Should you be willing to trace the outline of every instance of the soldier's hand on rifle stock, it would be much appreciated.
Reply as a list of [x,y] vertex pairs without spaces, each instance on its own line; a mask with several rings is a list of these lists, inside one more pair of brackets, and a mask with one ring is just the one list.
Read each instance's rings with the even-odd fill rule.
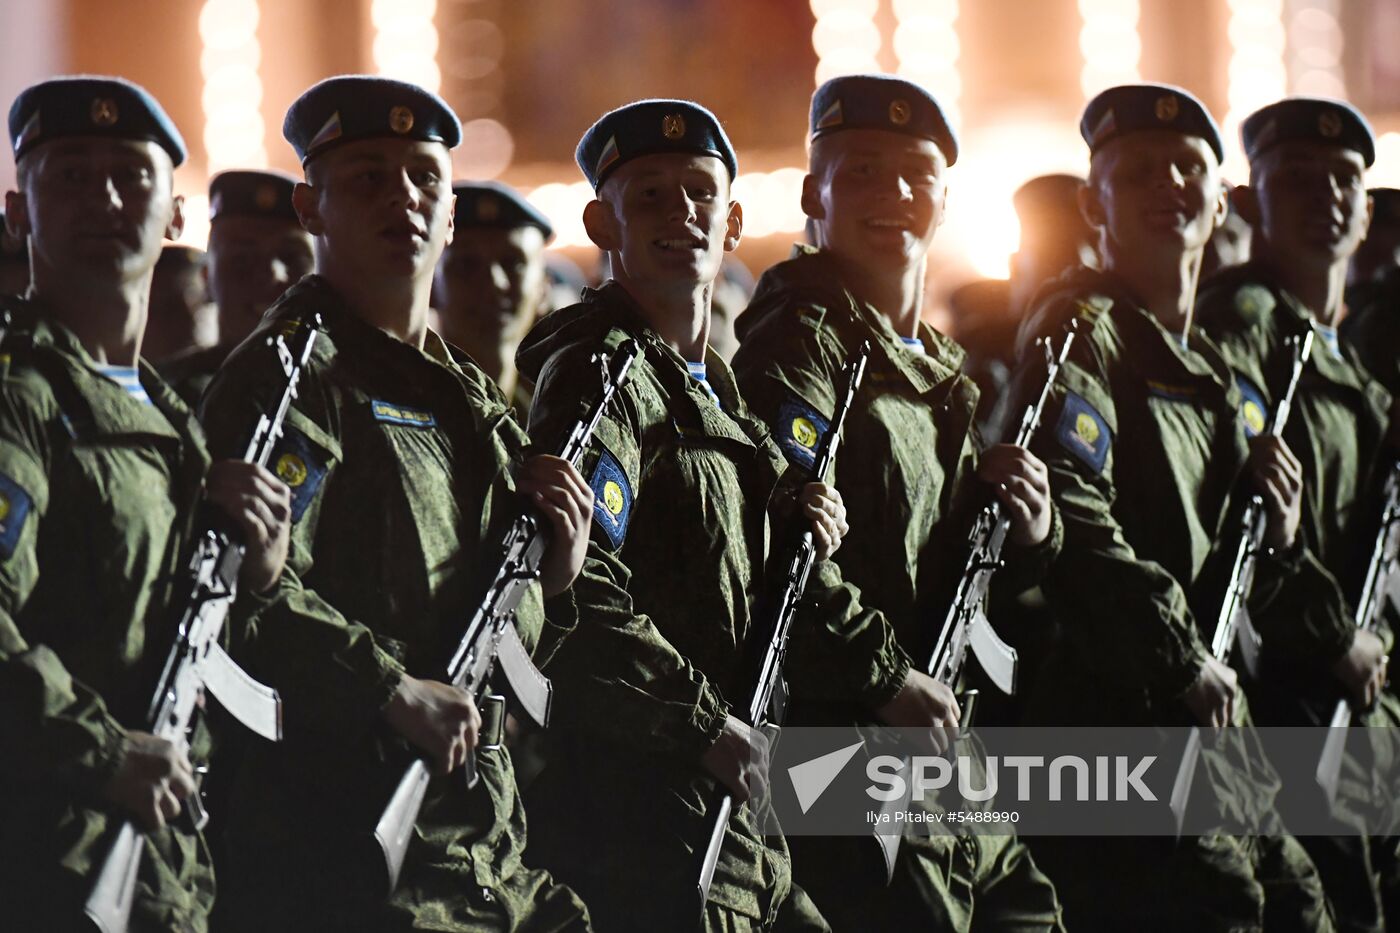
[[1011,519],[1010,540],[1019,546],[1034,546],[1044,541],[1050,532],[1052,517],[1048,471],[1044,463],[1024,448],[1008,444],[997,444],[986,449],[981,457],[977,473],[982,480],[990,484]]
[[404,674],[384,712],[385,719],[398,734],[429,757],[433,761],[435,773],[445,776],[464,764],[469,753],[476,748],[482,720],[470,695],[464,690],[446,683],[418,679]]
[[145,732],[132,731],[127,733],[120,763],[101,791],[103,797],[128,812],[140,828],[148,832],[158,831],[181,813],[181,801],[197,791],[193,771],[185,751],[169,741]]
[[750,727],[730,714],[726,719],[721,735],[700,759],[705,769],[725,786],[736,800],[741,803],[761,794],[767,786],[768,738],[762,731]]
[[1281,438],[1261,434],[1251,440],[1251,451],[1248,469],[1256,490],[1263,499],[1267,518],[1264,539],[1265,545],[1276,550],[1287,550],[1293,546],[1301,518],[1303,475],[1300,462]]
[[1191,712],[1202,725],[1220,728],[1230,725],[1234,722],[1238,691],[1238,677],[1234,670],[1213,657],[1207,657],[1194,683],[1185,694],[1184,700]]
[[254,463],[240,460],[223,460],[212,464],[205,479],[206,496],[229,517],[242,535],[245,551],[239,583],[255,592],[265,592],[277,582],[286,561],[291,523],[291,496],[288,486],[269,470]]
[[1344,686],[1353,702],[1361,709],[1369,709],[1375,702],[1384,686],[1387,675],[1388,658],[1382,641],[1375,633],[1359,628],[1355,633],[1354,640],[1349,650],[1333,663],[1332,672]]
[[919,670],[911,668],[906,676],[905,682],[896,696],[876,711],[878,717],[887,725],[898,728],[927,729],[934,753],[941,755],[951,746],[956,736],[961,711],[951,688]]
[[552,596],[567,590],[582,569],[589,539],[594,499],[591,487],[568,461],[553,455],[537,455],[526,459],[517,481],[519,491],[529,498],[549,523],[551,532],[540,566],[540,580],[545,597]]
[[844,536],[849,532],[844,504],[838,491],[828,484],[813,482],[805,485],[799,494],[798,502],[803,514],[812,524],[817,560],[827,560],[838,549]]

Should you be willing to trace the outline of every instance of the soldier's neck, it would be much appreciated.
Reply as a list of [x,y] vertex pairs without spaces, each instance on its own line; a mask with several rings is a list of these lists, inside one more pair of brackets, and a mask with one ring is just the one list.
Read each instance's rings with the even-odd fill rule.
[[[615,278],[631,296],[649,325],[664,342],[689,362],[703,362],[710,326],[712,283],[676,285],[641,282],[615,273]],[[619,264],[614,263],[614,270],[619,270]]]
[[1307,308],[1318,322],[1327,326],[1336,326],[1343,308],[1348,262],[1345,258],[1326,265],[1313,263],[1274,253],[1265,241],[1255,255],[1273,272],[1277,284],[1289,292]]
[[1164,328],[1178,336],[1182,346],[1186,346],[1193,319],[1195,298],[1204,251],[1199,249],[1173,254],[1160,250],[1116,250],[1110,247],[1106,252],[1104,269],[1122,280],[1148,311]]
[[415,348],[423,349],[428,325],[431,293],[431,274],[418,278],[368,277],[357,275],[352,271],[318,266],[318,270],[345,302],[351,313],[364,322]]
[[71,331],[94,361],[100,364],[119,366],[136,366],[148,315],[148,304],[153,273],[148,271],[138,279],[127,281],[102,280],[90,275],[48,268],[36,261],[30,295],[42,305],[47,315]]
[[845,264],[847,284],[855,299],[874,308],[888,319],[899,336],[913,338],[918,336],[918,327],[921,317],[924,292],[925,262],[921,260],[916,266],[905,270],[899,275],[869,275],[851,264]]

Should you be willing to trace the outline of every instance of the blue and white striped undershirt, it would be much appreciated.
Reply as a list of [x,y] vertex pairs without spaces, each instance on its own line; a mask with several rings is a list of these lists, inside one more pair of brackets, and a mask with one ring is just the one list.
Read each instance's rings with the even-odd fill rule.
[[146,405],[151,405],[152,401],[140,382],[138,369],[135,367],[117,366],[93,363],[92,368],[99,374],[105,377],[123,389],[135,400]]
[[1322,339],[1332,353],[1334,357],[1339,358],[1343,355],[1341,351],[1339,337],[1337,328],[1331,326],[1325,325],[1315,321],[1314,324]]
[[687,366],[691,376],[698,381],[707,395],[713,402],[716,408],[722,410],[721,400],[707,379],[707,368],[704,362],[688,362]]
[[923,354],[927,351],[921,339],[914,337],[907,337],[901,336],[900,338],[906,347],[915,352]]

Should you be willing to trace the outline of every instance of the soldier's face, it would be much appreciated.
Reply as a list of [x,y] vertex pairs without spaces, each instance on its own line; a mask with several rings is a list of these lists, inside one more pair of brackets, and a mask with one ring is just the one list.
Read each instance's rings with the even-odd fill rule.
[[598,198],[611,208],[605,230],[598,231],[607,242],[598,244],[620,261],[621,269],[613,268],[618,279],[686,287],[713,283],[719,272],[724,253],[737,247],[742,216],[736,202],[729,201],[730,183],[728,171],[718,157],[665,153],[639,157],[622,165],[603,185]]
[[1093,157],[1089,189],[1085,194],[1086,217],[1093,225],[1106,228],[1110,247],[1130,251],[1168,249],[1176,253],[1204,248],[1226,207],[1217,158],[1207,142],[1199,137],[1166,130],[1136,132],[1112,141]]
[[902,270],[922,261],[944,216],[946,159],[934,142],[880,130],[846,130],[818,140],[813,147],[811,174],[804,186],[803,208],[817,225],[819,245],[865,267],[880,270]]
[[1259,234],[1272,251],[1294,261],[1313,261],[1329,264],[1351,256],[1364,238],[1369,221],[1369,203],[1364,182],[1364,161],[1360,153],[1333,145],[1301,140],[1282,143],[1267,152],[1252,167],[1251,181],[1258,207]]
[[298,224],[284,219],[236,215],[217,218],[210,231],[208,254],[209,288],[212,299],[219,308],[223,342],[240,340],[255,327],[265,310],[278,299],[285,290],[314,268],[311,236]]
[[449,335],[465,331],[478,334],[487,340],[512,341],[520,339],[533,322],[544,296],[546,284],[543,232],[533,225],[514,228],[463,228],[455,231],[453,243],[445,250],[437,268],[434,283],[434,304]]
[[411,278],[431,275],[446,244],[451,241],[454,198],[450,182],[451,167],[448,150],[440,143],[388,138],[360,140],[319,155],[310,170],[311,197],[300,185],[295,200],[304,226],[318,241],[318,246],[335,264],[359,273]]
[[26,155],[21,173],[23,190],[7,205],[17,216],[19,232],[30,236],[36,268],[64,271],[71,270],[116,281],[131,281],[150,273],[160,255],[163,237],[178,238],[182,224],[181,199],[173,194],[173,167],[169,155],[155,143],[133,140],[81,137],[55,140]]

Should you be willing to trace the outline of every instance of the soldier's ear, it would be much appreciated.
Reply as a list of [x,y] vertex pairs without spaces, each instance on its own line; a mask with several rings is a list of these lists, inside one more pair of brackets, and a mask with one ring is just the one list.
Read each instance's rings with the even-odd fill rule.
[[730,203],[728,212],[726,233],[724,241],[724,248],[726,252],[731,252],[737,249],[741,239],[743,223],[743,211],[740,203],[736,201]]
[[179,239],[185,226],[184,205],[184,195],[175,195],[172,200],[172,215],[164,234],[166,239],[174,241]]
[[1077,198],[1081,214],[1089,225],[1097,230],[1102,228],[1107,224],[1106,213],[1095,185],[1085,184],[1078,189]]
[[809,173],[804,177],[801,198],[801,205],[805,215],[814,220],[825,220],[825,211],[821,199],[820,180],[814,175]]
[[304,182],[296,183],[292,196],[293,206],[303,227],[313,236],[320,236],[324,231],[324,224],[319,212],[319,200],[315,188]]
[[617,218],[612,204],[604,200],[596,199],[589,202],[584,208],[583,219],[585,229],[591,241],[603,252],[609,253],[620,249],[620,238],[617,228]]
[[1218,229],[1225,221],[1228,216],[1230,205],[1230,190],[1228,186],[1222,184],[1214,210],[1213,229]]
[[944,224],[947,215],[946,210],[948,190],[949,186],[944,184],[940,192],[937,205],[936,226],[940,227]]
[[31,227],[28,215],[26,198],[23,192],[15,191],[8,191],[5,195],[5,226],[10,235],[17,239],[23,239],[31,233]]
[[1260,213],[1257,192],[1253,187],[1240,185],[1232,188],[1229,193],[1229,199],[1234,205],[1237,211],[1249,226],[1257,229],[1260,222]]
[[458,196],[454,193],[451,197],[448,214],[447,223],[447,228],[445,240],[445,245],[450,245],[453,241],[455,233],[455,208]]

